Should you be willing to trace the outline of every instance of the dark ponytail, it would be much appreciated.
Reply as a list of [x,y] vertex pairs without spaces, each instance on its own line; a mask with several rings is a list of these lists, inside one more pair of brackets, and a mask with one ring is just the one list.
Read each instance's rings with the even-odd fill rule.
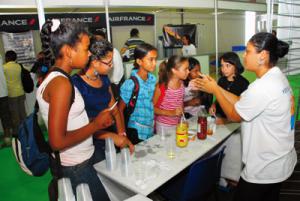
[[[63,57],[62,56],[60,51],[64,44],[71,46],[71,47],[75,47],[76,43],[79,41],[82,34],[88,34],[87,30],[82,24],[70,22],[60,22],[59,20],[55,20],[57,24],[54,24],[54,20],[50,20],[48,19],[44,24],[42,27],[40,34],[42,45],[42,49],[45,55],[45,59],[46,65],[51,66],[51,59],[53,58],[55,59]],[[51,30],[55,27],[52,26],[57,26],[56,30]]]
[[139,66],[137,62],[137,59],[143,59],[149,52],[155,50],[153,51],[157,51],[157,49],[153,46],[149,44],[145,43],[140,45],[139,45],[135,48],[134,53],[135,62],[134,63],[134,69],[139,69]]
[[265,32],[261,32],[256,34],[248,41],[250,42],[255,46],[256,50],[258,53],[264,50],[268,51],[269,53],[270,58],[269,59],[272,66],[276,65],[277,62],[279,58],[281,58],[287,54],[289,50],[289,45],[285,42],[278,40],[277,37],[270,33]]
[[42,51],[44,54],[45,55],[44,60],[44,64],[49,68],[51,65],[51,61],[53,58],[52,51],[50,46],[51,40],[50,36],[51,34],[52,21],[51,20],[47,20],[42,27],[40,35],[42,44]]

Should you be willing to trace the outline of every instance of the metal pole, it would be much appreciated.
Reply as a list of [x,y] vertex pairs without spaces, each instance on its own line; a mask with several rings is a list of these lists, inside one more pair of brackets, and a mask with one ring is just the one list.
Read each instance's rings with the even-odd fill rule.
[[43,25],[45,22],[45,16],[44,9],[43,5],[42,0],[36,0],[37,9],[38,13],[39,27],[41,31]]
[[157,21],[156,16],[156,12],[153,12],[154,18],[154,46],[158,47],[157,46],[157,35],[156,24],[157,23],[156,19]]
[[105,7],[106,21],[107,34],[107,38],[110,43],[111,41],[110,28],[109,13],[108,8],[109,0],[105,0]]
[[272,32],[273,16],[273,9],[274,1],[272,0],[267,0],[267,25],[266,29],[267,27],[267,32],[271,32],[270,33]]
[[214,0],[214,4],[215,20],[215,52],[216,50],[215,54],[216,60],[215,64],[216,66],[215,65],[216,75],[216,81],[218,78],[218,57],[219,59],[218,52],[218,13],[217,15],[218,9],[218,0]]

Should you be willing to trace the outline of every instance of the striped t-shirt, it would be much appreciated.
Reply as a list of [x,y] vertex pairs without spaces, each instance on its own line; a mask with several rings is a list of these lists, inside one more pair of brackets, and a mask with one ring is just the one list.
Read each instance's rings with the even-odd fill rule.
[[134,60],[134,51],[137,45],[140,45],[145,43],[144,41],[137,37],[132,37],[134,38],[129,38],[126,42],[124,46],[124,47],[128,49],[129,51],[130,60]]
[[[168,110],[174,110],[179,107],[183,106],[184,94],[184,85],[182,84],[180,88],[176,89],[172,89],[168,87],[165,92],[165,95],[161,104],[159,107],[159,109]],[[156,121],[158,121],[158,122],[170,125],[174,125],[178,124],[180,120],[180,116],[173,116],[157,115],[156,117]]]

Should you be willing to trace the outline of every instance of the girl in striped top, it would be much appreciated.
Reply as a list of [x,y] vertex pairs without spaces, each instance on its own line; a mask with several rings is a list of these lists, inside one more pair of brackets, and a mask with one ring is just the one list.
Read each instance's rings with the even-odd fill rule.
[[169,131],[172,129],[176,130],[176,124],[178,124],[183,113],[184,87],[183,81],[187,78],[189,72],[188,65],[189,67],[188,59],[184,57],[176,56],[171,56],[167,61],[161,62],[159,72],[159,82],[156,86],[154,94],[153,102],[154,106],[154,110],[156,117],[156,132],[159,133],[164,129]]

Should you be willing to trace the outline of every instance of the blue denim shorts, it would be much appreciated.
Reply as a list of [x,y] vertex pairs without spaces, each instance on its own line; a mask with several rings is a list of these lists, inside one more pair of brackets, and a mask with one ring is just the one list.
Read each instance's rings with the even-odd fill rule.
[[91,158],[85,161],[80,164],[73,166],[62,166],[62,171],[63,177],[65,177],[70,178],[72,185],[74,195],[76,195],[76,186],[82,183],[87,183],[89,186],[93,200],[98,201],[108,201],[110,200],[98,176],[96,170],[93,168],[95,153]]

